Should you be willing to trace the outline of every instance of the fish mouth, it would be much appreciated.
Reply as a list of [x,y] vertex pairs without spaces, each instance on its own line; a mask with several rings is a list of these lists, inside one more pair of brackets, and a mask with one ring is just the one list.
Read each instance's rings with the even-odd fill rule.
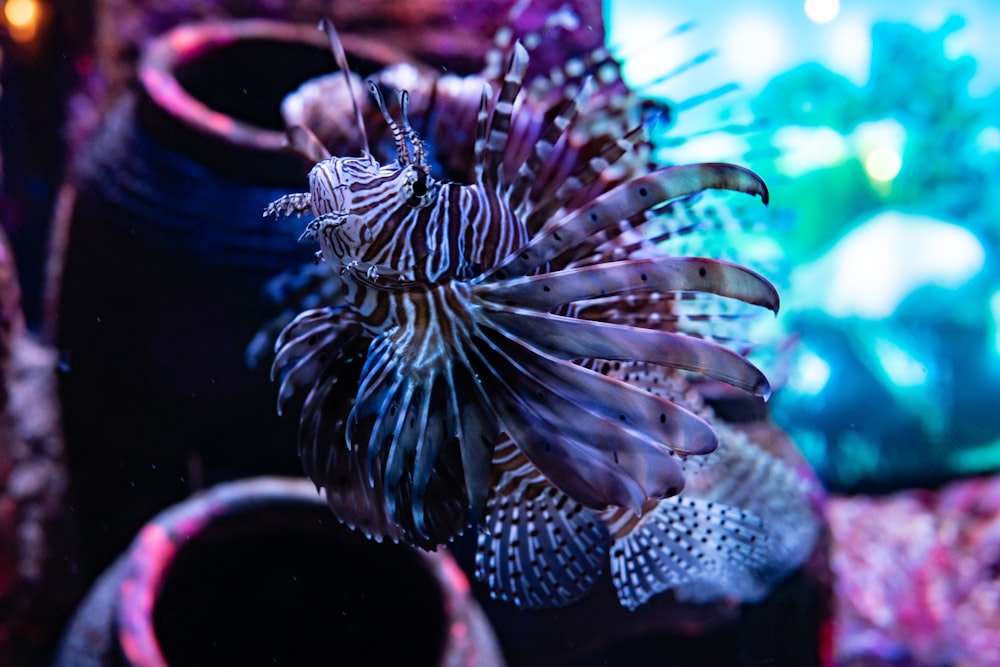
[[348,273],[355,282],[377,290],[390,291],[404,291],[416,287],[431,285],[429,281],[418,280],[406,277],[403,273],[389,269],[373,263],[366,263],[355,260],[342,266],[341,273]]

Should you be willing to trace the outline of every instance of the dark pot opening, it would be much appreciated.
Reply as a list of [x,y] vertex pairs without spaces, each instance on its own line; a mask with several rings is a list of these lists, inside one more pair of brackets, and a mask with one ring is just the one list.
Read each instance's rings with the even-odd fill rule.
[[[339,70],[324,34],[315,26],[256,19],[225,22],[182,25],[154,40],[145,51],[138,73],[147,102],[139,107],[142,124],[162,143],[193,156],[219,172],[245,179],[289,186],[302,182],[309,167],[300,156],[285,150],[284,124],[280,111],[282,99],[307,80]],[[410,56],[378,41],[346,35],[342,40],[353,70],[366,77],[391,63],[409,60]]]
[[166,661],[173,667],[230,664],[238,665],[398,664],[432,667],[440,662],[447,634],[442,592],[421,555],[407,548],[367,541],[337,524],[326,507],[301,505],[291,514],[278,508],[218,519],[181,547],[171,565],[154,608],[154,628]]
[[335,71],[337,67],[329,50],[305,43],[282,42],[260,38],[238,41],[210,50],[199,57],[178,66],[174,74],[180,85],[194,97],[210,108],[244,122],[275,131],[284,131],[284,124],[280,112],[281,100],[306,80]]
[[[238,120],[271,130],[284,131],[284,123],[279,109],[283,98],[309,79],[335,72],[338,68],[328,48],[305,43],[287,42],[261,38],[237,41],[212,49],[195,59],[179,65],[174,73],[181,86],[193,96],[211,109],[233,117]],[[384,64],[360,56],[353,51],[349,56],[351,69],[365,77],[383,68]]]

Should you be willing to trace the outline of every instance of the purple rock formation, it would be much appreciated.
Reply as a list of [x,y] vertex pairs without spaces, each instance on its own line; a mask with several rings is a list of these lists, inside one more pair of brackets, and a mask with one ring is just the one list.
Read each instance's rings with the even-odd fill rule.
[[902,664],[988,666],[1000,664],[1000,476],[954,482],[937,492],[911,491],[882,498],[862,497],[832,499],[827,512],[834,539],[832,565],[836,579],[836,658],[844,665],[870,664],[872,659]]

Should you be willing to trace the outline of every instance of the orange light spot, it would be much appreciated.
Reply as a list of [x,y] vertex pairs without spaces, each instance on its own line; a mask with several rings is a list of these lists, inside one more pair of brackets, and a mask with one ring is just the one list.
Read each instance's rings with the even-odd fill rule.
[[12,28],[24,30],[31,27],[37,22],[39,15],[39,9],[36,0],[8,0],[4,8],[4,14],[7,21]]
[[25,43],[33,41],[36,37],[43,19],[43,8],[37,0],[7,0],[3,9],[5,21],[10,35],[16,42]]

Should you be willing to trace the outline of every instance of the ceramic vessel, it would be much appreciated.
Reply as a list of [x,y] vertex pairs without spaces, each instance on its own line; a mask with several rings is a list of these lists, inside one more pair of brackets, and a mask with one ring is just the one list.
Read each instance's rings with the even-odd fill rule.
[[[212,481],[253,474],[298,472],[291,419],[281,423],[274,410],[274,391],[264,369],[250,370],[244,360],[244,349],[261,323],[273,315],[263,296],[263,284],[276,274],[309,261],[311,250],[296,243],[296,219],[281,223],[261,218],[265,205],[283,193],[304,188],[309,165],[284,148],[280,100],[308,78],[337,69],[325,38],[316,26],[259,20],[184,25],[151,42],[139,67],[140,89],[119,99],[90,145],[82,152],[58,208],[49,283],[49,329],[62,358],[60,384],[76,508],[85,550],[81,566],[85,574],[97,573],[154,512]],[[381,43],[344,37],[353,68],[369,73],[407,56]]]
[[469,583],[447,552],[427,553],[404,546],[371,542],[339,525],[309,482],[280,478],[258,478],[223,484],[164,511],[141,529],[128,550],[97,582],[68,627],[53,667],[190,667],[196,665],[402,664],[431,667],[490,667],[503,664],[491,628],[469,592]]

